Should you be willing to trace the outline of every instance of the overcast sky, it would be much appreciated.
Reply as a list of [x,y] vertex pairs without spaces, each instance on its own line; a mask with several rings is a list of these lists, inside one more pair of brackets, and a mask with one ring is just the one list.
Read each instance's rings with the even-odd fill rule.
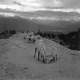
[[73,9],[78,8],[79,10],[80,6],[80,0],[0,0],[0,8],[4,8],[3,9],[7,7],[10,8],[18,10],[28,11],[36,9],[38,10],[39,9],[51,9],[62,8],[60,9],[65,8],[63,9],[67,8],[69,9],[72,8]]

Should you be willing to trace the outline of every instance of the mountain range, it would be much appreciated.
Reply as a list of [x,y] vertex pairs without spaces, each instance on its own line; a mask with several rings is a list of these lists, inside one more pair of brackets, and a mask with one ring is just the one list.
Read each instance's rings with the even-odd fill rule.
[[[13,13],[17,14],[16,16],[12,17],[11,18],[8,14],[8,17],[3,16],[5,15],[0,15],[0,31],[2,31],[8,29],[15,29],[17,31],[27,31],[25,30],[36,31],[40,30],[43,31],[51,31],[55,32],[53,31],[63,32],[65,33],[77,30],[79,27],[80,29],[80,22],[79,17],[80,19],[80,14],[75,12],[69,12],[71,13],[63,12],[56,12],[42,11],[43,12],[39,11],[37,12],[32,12],[34,13],[26,12],[25,13],[21,12],[22,13],[16,12],[17,13],[13,12]],[[54,19],[55,20],[49,20],[50,17]],[[47,17],[49,17],[47,18],[44,20],[44,17]],[[38,17],[42,17],[43,18],[38,18]],[[8,13],[7,10],[6,12]]]

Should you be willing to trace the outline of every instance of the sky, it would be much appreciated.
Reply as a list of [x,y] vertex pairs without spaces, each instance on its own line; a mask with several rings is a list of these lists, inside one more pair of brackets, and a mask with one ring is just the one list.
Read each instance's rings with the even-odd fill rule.
[[[1,15],[8,17],[7,16],[13,17],[17,15],[23,18],[30,17],[28,18],[32,20],[36,19],[43,22],[40,23],[47,23],[47,25],[50,21],[50,24],[52,19],[52,21],[55,20],[62,20],[60,19],[67,20],[80,20],[80,0],[0,0],[0,11],[1,9],[0,14]],[[60,15],[57,19],[54,14],[56,13],[53,14],[53,12],[65,12],[69,13],[71,12],[75,12],[79,13],[79,17],[73,16],[76,14],[72,13],[74,14],[70,13],[68,18],[66,18],[67,15],[63,13],[64,14],[60,13],[58,14],[63,16],[61,17]],[[51,17],[48,17],[48,13],[47,15],[46,12],[49,12]],[[44,17],[42,16],[40,16],[42,13],[43,10],[45,12],[43,12]],[[37,11],[41,11],[42,12],[40,13],[38,13]],[[7,10],[12,10],[9,12],[7,12]],[[21,13],[19,15],[19,12],[23,12]],[[39,15],[38,16],[37,15],[37,12]],[[35,17],[35,15],[37,16],[38,17]],[[6,12],[3,11],[5,10]],[[63,26],[58,26],[61,27]],[[52,13],[52,15],[50,14]],[[46,13],[46,17],[45,15]],[[4,12],[1,12],[2,11]],[[51,13],[50,12],[51,10]],[[46,21],[47,20],[49,21]]]
[[0,8],[5,9],[7,8],[18,11],[25,11],[23,12],[31,11],[44,10],[56,10],[54,9],[58,10],[61,10],[66,11],[65,9],[67,9],[67,11],[72,11],[74,11],[76,8],[76,11],[80,12],[80,0],[0,0]]

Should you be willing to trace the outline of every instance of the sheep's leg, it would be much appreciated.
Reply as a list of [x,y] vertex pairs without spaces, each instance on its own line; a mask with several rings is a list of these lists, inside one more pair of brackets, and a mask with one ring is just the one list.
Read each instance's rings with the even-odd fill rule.
[[35,48],[34,58],[35,58],[38,50],[39,49]]
[[34,57],[35,58],[39,61],[41,58],[40,59],[41,53],[41,51],[37,48],[35,48],[35,52]]
[[39,61],[43,62],[44,59],[44,55],[41,53],[39,53],[39,57],[38,55]]
[[38,51],[38,62],[40,59],[40,51]]
[[55,61],[57,61],[57,53],[55,56]]

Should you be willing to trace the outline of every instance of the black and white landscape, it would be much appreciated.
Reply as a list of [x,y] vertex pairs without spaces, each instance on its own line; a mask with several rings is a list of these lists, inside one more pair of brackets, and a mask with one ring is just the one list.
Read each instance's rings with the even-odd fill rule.
[[[0,79],[3,80],[30,80],[28,79],[35,80],[54,80],[79,80],[80,78],[80,66],[79,68],[80,62],[80,35],[80,23],[79,19],[78,21],[72,20],[74,21],[59,20],[55,21],[57,20],[49,21],[51,22],[47,23],[47,19],[43,24],[41,21],[42,20],[32,19],[32,20],[30,19],[18,16],[13,17],[7,16],[8,17],[2,16],[0,16]],[[33,32],[38,35],[39,35],[44,38],[44,41],[46,45],[50,45],[53,47],[55,46],[57,49],[56,53],[58,54],[59,58],[55,63],[46,64],[42,63],[39,62],[34,59],[35,47],[36,45],[33,43],[27,43],[24,39],[24,33],[26,33],[27,32]]]
[[15,0],[17,1],[13,0],[7,1],[9,0],[2,0],[4,1],[0,1],[0,80],[80,80],[80,1],[78,0],[62,0],[64,1],[58,0]]

